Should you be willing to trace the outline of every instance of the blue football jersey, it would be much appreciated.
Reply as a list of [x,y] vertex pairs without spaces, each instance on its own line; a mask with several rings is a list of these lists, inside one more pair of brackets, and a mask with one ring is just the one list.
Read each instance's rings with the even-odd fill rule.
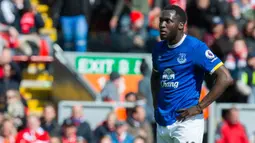
[[159,125],[164,126],[170,125],[176,122],[176,118],[179,114],[175,112],[180,109],[187,108],[197,105],[199,101],[200,94],[205,72],[213,73],[216,70],[223,65],[219,58],[212,53],[204,43],[192,36],[184,35],[182,39],[176,44],[171,46],[167,44],[167,41],[160,41],[157,45],[153,50],[152,55],[153,67],[156,72],[159,72],[160,78],[160,90],[157,96],[157,108],[155,111],[155,119]]

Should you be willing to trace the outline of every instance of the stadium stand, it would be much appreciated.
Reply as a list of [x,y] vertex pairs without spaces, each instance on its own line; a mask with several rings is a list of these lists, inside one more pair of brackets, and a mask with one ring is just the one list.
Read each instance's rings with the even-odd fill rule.
[[[87,143],[94,143],[93,141],[102,143],[114,140],[108,134],[115,133],[115,128],[128,127],[135,128],[139,133],[133,134],[136,138],[147,139],[149,135],[143,128],[143,123],[151,125],[155,137],[155,123],[149,97],[150,93],[148,79],[150,75],[151,61],[150,53],[156,42],[160,41],[158,27],[158,20],[161,9],[167,4],[174,4],[180,6],[187,11],[188,22],[185,28],[187,33],[205,42],[208,46],[225,64],[230,71],[235,80],[234,86],[230,87],[216,103],[204,110],[204,116],[206,120],[206,127],[204,139],[204,143],[227,142],[216,129],[219,123],[218,129],[224,130],[221,125],[232,118],[238,120],[238,125],[243,125],[247,127],[246,139],[253,143],[255,139],[255,129],[253,121],[255,98],[254,82],[255,76],[255,0],[249,0],[71,0],[60,0],[66,4],[59,5],[59,0],[0,0],[0,139],[0,143],[5,142],[13,143],[22,140],[22,134],[35,130],[40,132],[42,136],[34,136],[34,141],[23,138],[28,142],[40,141],[63,142],[72,139],[76,142]],[[88,28],[88,37],[84,39],[87,43],[87,50],[79,53],[75,50],[65,51],[66,37],[64,28],[63,15],[74,17],[82,13],[85,17]],[[120,101],[104,100],[101,96],[101,92],[110,78],[109,76],[112,71],[118,71],[121,76],[109,84],[108,93],[115,92],[120,95]],[[143,107],[146,113],[145,122],[139,121],[141,126],[134,127],[130,121],[137,120],[133,108]],[[200,101],[211,88],[213,80],[206,75],[206,80],[201,93]],[[143,60],[147,61],[148,67],[146,72],[140,71]],[[225,111],[230,109],[240,112],[240,117],[236,112],[232,115]],[[69,26],[68,30],[74,31],[83,26]],[[63,131],[77,129],[71,133],[62,134]],[[128,100],[124,97],[129,93],[134,94]],[[63,5],[68,11],[58,11]],[[139,85],[140,81],[144,81],[143,86]],[[114,114],[111,121],[110,114]],[[142,87],[147,90],[138,89]],[[115,84],[119,87],[114,88]],[[45,107],[54,107],[50,109]]]

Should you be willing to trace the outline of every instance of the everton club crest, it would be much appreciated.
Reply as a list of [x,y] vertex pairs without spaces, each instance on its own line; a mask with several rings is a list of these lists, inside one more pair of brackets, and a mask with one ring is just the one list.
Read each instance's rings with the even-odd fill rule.
[[186,53],[180,53],[178,58],[177,59],[178,63],[181,64],[185,63],[187,61],[186,57]]

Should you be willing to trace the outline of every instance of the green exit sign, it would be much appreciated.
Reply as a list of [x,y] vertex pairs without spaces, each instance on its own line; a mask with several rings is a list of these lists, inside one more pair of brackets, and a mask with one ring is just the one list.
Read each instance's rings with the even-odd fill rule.
[[140,67],[142,59],[143,58],[136,58],[116,57],[105,57],[99,56],[101,57],[89,56],[80,56],[76,58],[76,68],[77,72],[84,74],[109,74],[113,71],[117,71],[121,74],[123,75],[128,74],[140,74]]

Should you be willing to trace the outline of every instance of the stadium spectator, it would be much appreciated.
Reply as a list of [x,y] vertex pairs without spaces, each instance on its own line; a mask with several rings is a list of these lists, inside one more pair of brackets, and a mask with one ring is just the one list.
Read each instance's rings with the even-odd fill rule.
[[[200,31],[202,34],[203,35],[206,31],[210,32],[211,30],[211,28],[212,20],[214,16],[218,16],[222,18],[223,19],[225,19],[228,14],[228,5],[226,1],[205,0],[197,0],[195,1],[191,1],[187,3],[186,12],[187,10],[188,22],[188,27],[190,27],[194,26],[200,29]],[[199,19],[195,18],[199,16]]]
[[182,9],[186,10],[187,0],[156,0],[155,3],[155,8],[154,9],[158,7],[163,8],[164,6],[169,4],[170,5],[177,5],[181,7]]
[[24,13],[21,17],[20,21],[20,25],[21,31],[20,29],[19,44],[19,49],[22,53],[23,54],[29,56],[33,55],[37,55],[39,54],[39,50],[41,47],[41,38],[38,32],[40,28],[44,27],[44,22],[42,17],[40,13],[38,13],[36,9],[36,5],[32,4],[32,5],[28,12]]
[[44,130],[48,132],[51,137],[56,137],[60,136],[61,130],[60,131],[60,126],[58,124],[56,120],[56,112],[54,106],[50,104],[49,104],[44,107],[43,115],[41,119],[41,125]]
[[[83,112],[82,106],[78,105],[74,105],[76,106],[73,106],[72,110],[72,114],[70,118],[66,119],[67,120],[71,120],[76,127],[77,129],[77,136],[82,137],[89,143],[93,141],[92,132],[90,126],[85,120]],[[65,122],[67,122],[66,120]]]
[[18,131],[23,128],[25,127],[26,117],[26,109],[21,99],[21,97],[19,91],[15,89],[10,89],[6,91],[6,103],[5,116],[13,120],[13,124],[17,127]]
[[[153,10],[150,12],[149,19],[149,23],[148,27],[149,29],[148,34],[148,38],[158,41],[160,41],[159,26],[158,28],[159,23],[159,19],[160,13],[158,12],[153,12],[153,14],[151,13]],[[156,7],[155,9],[157,9]]]
[[98,126],[95,130],[94,132],[95,138],[96,143],[97,143],[105,136],[109,134],[114,131],[115,131],[115,123],[117,118],[115,113],[114,112],[110,112],[107,116],[106,122],[105,120],[102,124],[103,125]]
[[228,143],[232,142],[245,143],[249,143],[249,141],[246,132],[245,128],[239,120],[239,113],[237,109],[236,108],[232,108],[226,113],[225,118],[223,122],[219,124],[217,131],[216,138],[216,143]]
[[0,4],[1,8],[2,15],[0,16],[1,20],[0,18],[1,23],[8,24],[6,25],[14,26],[19,32],[20,26],[19,24],[21,16],[30,9],[31,5],[29,0],[2,0]]
[[1,38],[0,43],[0,51],[4,50],[3,49],[3,48],[8,47],[16,47],[17,45],[17,41],[19,34],[19,33],[15,27],[11,26],[1,23],[0,24],[0,38],[1,36],[0,40]]
[[77,132],[77,128],[74,123],[71,119],[66,119],[68,120],[65,120],[62,126],[64,131],[63,130],[62,142],[65,143],[77,143],[78,139]]
[[49,134],[40,127],[40,121],[39,117],[38,117],[34,115],[29,115],[31,116],[27,117],[27,128],[24,129],[19,132],[16,138],[16,142],[18,143],[22,143],[22,142],[26,143],[35,142],[49,142],[50,139]]
[[252,95],[249,95],[248,99],[248,103],[254,104],[255,102],[255,84],[254,80],[255,76],[254,77],[255,65],[255,54],[253,51],[251,54],[250,52],[247,59],[247,63],[248,65],[244,70],[242,74],[242,81],[246,84],[252,89],[251,94]]
[[255,9],[254,5],[254,1],[250,0],[240,0],[236,1],[239,2],[240,7],[242,15],[245,15],[243,16],[247,19],[253,19],[253,21],[255,16],[254,11],[254,7]]
[[227,56],[225,63],[226,68],[230,70],[231,72],[232,77],[237,80],[240,78],[238,74],[239,72],[240,74],[240,70],[244,68],[247,64],[246,62],[248,54],[248,50],[245,41],[242,39],[236,39],[233,44],[233,48],[232,52],[230,52]]
[[233,21],[237,24],[239,31],[242,31],[243,28],[245,23],[246,23],[246,18],[245,20],[241,14],[240,8],[238,4],[235,2],[234,2],[230,4],[230,11],[231,13],[229,17],[228,18],[228,19]]
[[25,111],[23,103],[22,103],[20,95],[18,90],[15,90],[11,89],[6,91],[7,103],[7,113],[10,117],[15,118],[21,118],[25,117]]
[[77,143],[89,143],[86,141],[87,140],[82,137],[78,137],[77,139]]
[[150,71],[149,66],[145,59],[144,60],[143,58],[142,63],[140,67],[140,70],[143,76],[143,78],[139,81],[138,88],[138,93],[140,93],[145,97],[146,101],[146,108],[145,106],[146,111],[147,115],[146,113],[146,119],[150,122],[152,122],[154,117],[153,98],[152,100],[152,98],[150,82],[150,73],[151,75]]
[[244,37],[248,47],[248,51],[250,52],[254,52],[255,50],[255,36],[252,36],[255,34],[253,34],[255,30],[255,21],[253,20],[251,20],[247,22],[243,28],[244,29],[243,31]]
[[33,4],[32,3],[31,7],[28,12],[24,13],[22,16],[20,21],[21,31],[22,34],[31,34],[35,33],[39,34],[39,29],[43,27],[44,27],[45,24],[41,14],[38,12],[37,11],[37,5]]
[[102,138],[99,143],[112,143],[111,138],[109,136],[106,136],[102,137]]
[[87,50],[87,37],[89,24],[88,26],[88,20],[90,13],[90,1],[88,0],[77,0],[73,1],[67,0],[56,0],[52,10],[53,14],[53,17],[55,25],[59,22],[60,22],[63,35],[64,45],[64,50],[67,51],[73,51],[72,47],[75,47],[75,51],[84,52]]
[[137,136],[134,140],[134,142],[132,143],[147,143],[145,138],[141,136]]
[[8,64],[5,64],[4,67],[4,77],[1,79],[0,80],[1,92],[4,92],[8,90],[9,89],[14,89],[19,90],[19,87],[21,79],[21,75],[19,66],[16,63],[12,62]]
[[[132,13],[132,11],[140,11],[143,16],[145,21],[144,26],[145,28],[148,24],[148,16],[150,9],[149,3],[148,0],[132,0],[128,2],[129,1],[122,0],[118,0],[114,10],[113,15],[110,21],[110,28],[114,30],[117,26],[119,19],[120,21],[120,26],[124,29],[120,31],[123,32],[127,32],[130,24],[129,11]],[[124,12],[124,10],[125,4],[128,8],[128,10]],[[120,17],[122,13],[124,13],[122,16],[123,17]]]
[[137,96],[134,92],[130,92],[126,94],[125,97],[125,102],[129,102],[133,103],[137,101]]
[[4,120],[3,122],[0,122],[2,124],[1,128],[0,137],[0,142],[3,143],[15,143],[16,139],[17,130],[16,129],[12,121],[10,120],[6,120],[8,119]]
[[212,48],[211,47],[215,41],[215,40],[220,38],[223,34],[224,30],[224,23],[223,18],[222,20],[219,16],[215,16],[214,18],[213,16],[212,23],[212,32],[208,32],[204,35],[203,39],[204,41],[208,46],[208,47]]
[[[133,92],[130,92],[126,94],[125,97],[125,102],[134,103],[138,102],[137,101],[137,94]],[[130,107],[126,107],[126,116],[128,117],[132,115],[132,109],[134,108]]]
[[146,114],[145,109],[141,106],[137,106],[133,108],[132,116],[130,117],[128,117],[127,122],[129,126],[128,128],[128,132],[135,137],[137,136],[141,136],[145,138],[146,139],[146,143],[153,143],[153,137],[152,128],[149,123],[145,120]]
[[232,50],[233,48],[233,43],[234,41],[237,37],[239,33],[237,25],[232,21],[227,21],[225,24],[225,34],[221,37],[215,41],[215,42],[212,46],[212,50],[224,63],[226,59],[226,57]]
[[101,92],[101,97],[103,101],[120,101],[120,95],[118,90],[120,85],[120,79],[121,75],[117,72],[113,72],[110,74],[110,78],[109,80],[104,87]]
[[131,39],[133,39],[133,46],[131,50],[132,52],[136,52],[144,50],[145,42],[147,39],[147,32],[145,28],[143,28],[145,20],[144,22],[144,15],[139,11],[132,11],[130,14],[130,18],[131,22],[130,24],[130,28],[127,32],[128,37]]
[[110,135],[112,142],[113,143],[133,143],[134,137],[130,134],[127,132],[128,128],[128,126],[126,122],[124,121],[117,121],[115,125],[116,131],[111,133]]
[[0,56],[0,78],[1,80],[4,76],[4,65],[10,63],[12,59],[10,58],[12,58],[11,54],[11,50],[7,48],[5,48],[1,51]]
[[51,137],[50,139],[50,143],[62,143],[60,138],[58,137]]
[[241,80],[242,76],[242,72],[245,70],[247,63],[246,64],[248,52],[247,51],[247,47],[244,40],[242,39],[238,39],[234,41],[233,50],[233,52],[228,55],[226,60],[225,62],[225,66],[229,69],[232,76],[235,81],[236,79],[236,83],[235,87],[236,93],[233,93],[232,97],[234,101],[236,100],[237,102],[246,103],[247,103],[248,97],[251,93],[252,92],[250,87]]

